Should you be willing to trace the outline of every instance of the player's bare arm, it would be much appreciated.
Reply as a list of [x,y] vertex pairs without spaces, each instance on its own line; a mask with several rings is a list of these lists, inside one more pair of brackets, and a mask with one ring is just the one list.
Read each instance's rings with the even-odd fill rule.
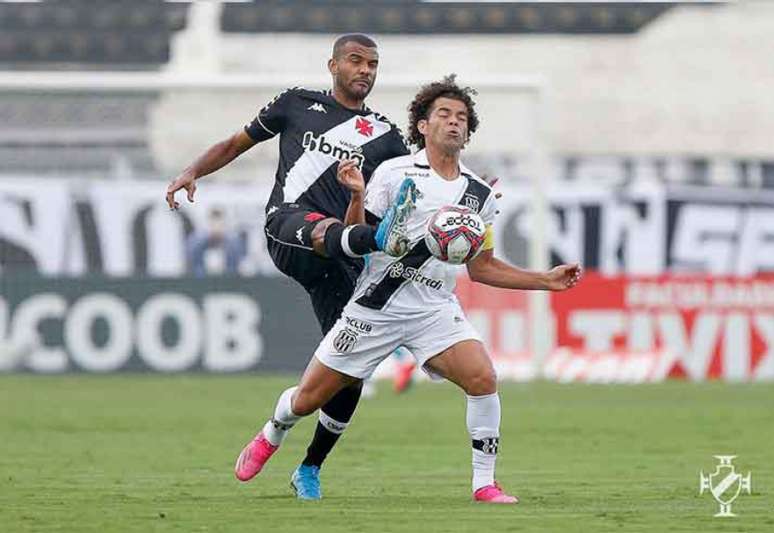
[[366,224],[365,217],[364,199],[365,189],[365,181],[361,172],[358,168],[354,160],[345,160],[340,163],[337,172],[337,179],[340,184],[350,191],[350,202],[345,216],[344,225],[362,224]]
[[189,202],[193,202],[196,189],[196,180],[222,168],[257,143],[243,130],[240,131],[226,139],[213,145],[199,157],[170,183],[166,192],[166,201],[171,209],[177,209],[181,206],[175,199],[176,192],[182,189],[187,190],[187,198]]
[[502,261],[494,257],[493,250],[489,249],[481,252],[477,257],[467,263],[467,267],[470,278],[474,281],[495,287],[508,289],[561,291],[574,287],[580,280],[582,273],[582,269],[579,264],[560,265],[546,272],[535,272],[519,268]]

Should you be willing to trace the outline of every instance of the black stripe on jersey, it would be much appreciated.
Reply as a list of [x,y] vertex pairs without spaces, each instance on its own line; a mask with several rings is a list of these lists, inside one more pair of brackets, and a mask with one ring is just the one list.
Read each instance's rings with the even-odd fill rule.
[[480,213],[484,206],[492,190],[489,186],[465,174],[468,180],[468,184],[460,199],[458,200],[458,204],[462,205],[469,208],[477,213]]
[[[381,310],[398,290],[410,280],[403,276],[409,267],[418,270],[433,257],[423,238],[413,246],[407,254],[387,267],[384,275],[378,283],[374,283],[366,290],[365,294],[355,301],[360,305],[372,309]],[[458,204],[465,206],[479,213],[483,207],[492,189],[471,177],[467,177],[468,183],[466,188],[459,200]]]
[[428,249],[424,239],[421,239],[407,254],[390,265],[387,269],[382,279],[377,283],[373,284],[367,289],[365,294],[355,302],[365,307],[378,310],[383,308],[389,300],[408,280],[402,276],[410,267],[419,270],[427,261],[431,259],[432,255]]

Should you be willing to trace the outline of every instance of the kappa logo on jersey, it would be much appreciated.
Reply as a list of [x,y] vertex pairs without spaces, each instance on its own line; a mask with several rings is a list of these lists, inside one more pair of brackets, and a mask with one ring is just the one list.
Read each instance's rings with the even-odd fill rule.
[[358,339],[357,333],[347,328],[345,328],[339,332],[333,341],[333,347],[340,353],[348,353],[353,349]]
[[316,151],[322,154],[331,156],[341,161],[348,159],[355,160],[357,168],[362,170],[363,163],[365,158],[360,147],[340,139],[336,141],[330,141],[323,135],[316,135],[314,132],[306,131],[303,137],[303,147],[310,152]]
[[432,289],[439,290],[443,287],[443,280],[431,278],[423,275],[418,268],[410,267],[405,267],[402,263],[398,262],[389,267],[388,273],[391,278],[402,278],[420,284],[422,284]]
[[362,135],[368,137],[372,136],[374,128],[371,122],[364,118],[357,118],[355,125],[356,130]]
[[304,228],[299,228],[295,234],[298,241],[302,244],[304,244],[303,235],[302,233],[303,229]]
[[321,103],[317,102],[318,103],[314,103],[307,108],[307,110],[310,110],[319,112],[327,114],[327,110],[325,108]]

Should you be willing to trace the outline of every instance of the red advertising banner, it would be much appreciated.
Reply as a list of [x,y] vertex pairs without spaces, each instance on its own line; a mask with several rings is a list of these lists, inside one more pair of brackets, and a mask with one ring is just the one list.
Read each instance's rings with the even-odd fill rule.
[[564,382],[648,382],[676,378],[698,381],[712,379],[731,381],[753,381],[774,380],[774,274],[745,277],[730,277],[702,275],[614,276],[587,273],[574,290],[550,294],[550,322],[544,325],[551,334],[553,348],[545,361],[537,363],[530,352],[528,295],[523,291],[504,291],[473,283],[464,275],[458,279],[458,296],[468,315],[484,338],[501,378],[523,380],[539,377]]
[[[650,277],[605,277],[589,272],[573,291],[551,294],[551,306],[556,322],[556,345],[565,349],[548,362],[547,371],[556,370],[556,357],[581,359],[606,355],[621,358],[650,358],[653,368],[658,367],[669,377],[684,377],[691,380],[718,379],[737,381],[774,379],[774,275],[764,275],[742,278],[699,275],[666,275]],[[575,370],[576,379],[587,379],[583,372]],[[648,380],[649,373],[641,373],[642,381]]]

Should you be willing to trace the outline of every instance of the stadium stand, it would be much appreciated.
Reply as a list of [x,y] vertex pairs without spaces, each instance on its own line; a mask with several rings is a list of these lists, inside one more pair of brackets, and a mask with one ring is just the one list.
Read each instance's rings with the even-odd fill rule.
[[[124,3],[63,0],[42,2],[0,3],[0,69],[8,71],[87,71],[91,70],[138,71],[158,70],[170,60],[170,39],[173,33],[185,27],[188,4],[145,0]],[[113,175],[129,168],[134,175],[153,175],[156,171],[147,144],[146,124],[149,106],[158,98],[153,91],[93,96],[87,92],[69,93],[48,93],[40,91],[4,92],[0,107],[0,173]]]
[[187,4],[143,0],[123,3],[113,2],[92,2],[80,0],[61,1],[29,3],[0,3],[0,66],[5,69],[81,69],[99,68],[109,65],[111,69],[150,69],[157,68],[168,61],[170,51],[169,40],[172,33],[185,27]]
[[[765,52],[747,44],[766,32],[764,16],[752,8],[702,4],[699,10],[716,11],[712,17],[692,16],[690,7],[669,1],[633,5],[625,2],[557,3],[523,2],[420,2],[416,0],[327,1],[295,0],[221,3],[211,24],[217,38],[213,44],[192,31],[191,3],[142,0],[129,3],[53,0],[37,2],[0,2],[0,72],[124,71],[187,73],[201,67],[203,51],[209,51],[215,65],[201,71],[207,74],[272,74],[292,59],[298,72],[318,71],[331,34],[357,29],[379,35],[390,55],[385,57],[382,77],[393,75],[396,64],[407,77],[431,70],[415,56],[417,40],[431,34],[437,55],[431,59],[435,70],[453,68],[437,60],[450,57],[472,76],[492,74],[494,59],[482,59],[481,51],[495,45],[500,52],[498,72],[539,73],[553,88],[547,100],[550,109],[564,119],[555,133],[554,167],[557,178],[622,185],[643,178],[666,182],[774,187],[774,166],[760,136],[745,126],[746,145],[740,146],[737,135],[718,136],[712,124],[725,122],[739,129],[749,112],[740,99],[730,100],[736,77],[718,78],[693,97],[689,89],[703,81],[679,74],[688,67],[721,71],[732,67],[721,54],[702,54],[696,44],[703,39],[705,24],[714,24],[718,42],[747,26],[749,40],[733,39],[738,55],[748,54],[751,64],[759,64]],[[124,92],[17,90],[3,89],[0,101],[0,174],[163,177],[192,156],[180,143],[190,144],[192,153],[248,116],[263,101],[264,94],[240,95],[250,106],[224,110],[205,128],[192,126],[202,101],[148,88]],[[519,177],[518,157],[496,146],[489,154],[470,154],[475,164],[488,173]],[[234,177],[255,178],[257,162],[264,174],[275,164],[269,150],[257,150],[254,159],[235,166]],[[659,82],[643,93],[641,85],[672,76],[668,91]],[[185,34],[197,46],[186,48],[174,45]],[[245,47],[262,51],[273,45],[272,54],[244,53]],[[174,137],[175,148],[155,142]],[[752,99],[758,84],[743,87]],[[471,35],[460,48],[457,35]],[[586,84],[574,85],[572,79],[585,79]],[[615,86],[615,92],[596,89]]]
[[370,33],[399,34],[472,33],[476,34],[521,33],[615,34],[636,32],[670,8],[672,4],[667,2],[636,6],[629,5],[625,2],[594,2],[582,4],[563,2],[549,4],[537,2],[501,3],[461,2],[434,2],[375,0],[364,2],[354,0],[344,1],[270,0],[258,2],[230,2],[225,4],[222,20],[222,29],[227,32],[283,32],[338,33],[349,31],[354,27]]

